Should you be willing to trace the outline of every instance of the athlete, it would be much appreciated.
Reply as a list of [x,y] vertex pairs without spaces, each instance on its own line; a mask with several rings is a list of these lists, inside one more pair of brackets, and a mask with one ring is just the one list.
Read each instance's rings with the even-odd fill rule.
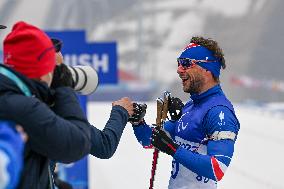
[[133,125],[134,131],[138,141],[144,146],[152,145],[161,151],[173,157],[171,177],[169,183],[168,189],[212,189],[217,188],[217,182],[223,178],[225,172],[231,161],[234,151],[234,146],[240,126],[232,104],[226,97],[221,88],[219,79],[221,67],[225,69],[226,65],[222,50],[214,40],[201,37],[193,37],[190,42],[182,52],[177,61],[178,65],[177,72],[182,81],[183,91],[190,94],[190,99],[184,106],[180,99],[172,97],[169,104],[169,112],[172,119],[164,123],[164,128],[160,129],[147,125],[145,121],[141,120],[139,124]]

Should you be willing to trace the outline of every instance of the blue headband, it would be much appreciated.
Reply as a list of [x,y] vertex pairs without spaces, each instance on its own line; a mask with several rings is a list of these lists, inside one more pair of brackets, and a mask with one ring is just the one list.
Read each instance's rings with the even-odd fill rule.
[[214,76],[218,78],[220,75],[221,63],[219,59],[215,57],[211,51],[204,47],[194,43],[190,43],[184,50],[181,54],[179,58],[188,58],[198,60],[202,60],[215,61],[213,62],[198,62],[197,64],[203,68],[210,71]]

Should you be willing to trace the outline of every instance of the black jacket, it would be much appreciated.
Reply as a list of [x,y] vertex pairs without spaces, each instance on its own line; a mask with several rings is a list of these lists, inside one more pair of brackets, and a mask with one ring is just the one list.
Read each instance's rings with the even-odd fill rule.
[[72,89],[65,87],[61,87],[52,92],[45,84],[28,79],[17,72],[13,72],[28,86],[34,97],[26,97],[12,80],[1,74],[0,75],[0,119],[5,119],[12,120],[21,125],[29,137],[28,141],[25,148],[24,161],[24,166],[21,179],[18,188],[41,189],[47,188],[49,184],[48,169],[50,159],[58,162],[69,163],[80,159],[89,153],[99,158],[110,158],[114,153],[117,147],[126,124],[129,117],[128,112],[122,106],[114,106],[111,111],[110,117],[105,127],[102,131],[90,125],[87,120],[78,102],[76,95]]
[[[76,96],[72,89],[65,87],[58,88],[52,94],[46,85],[40,82],[36,82],[28,79],[18,73],[14,72],[30,89],[34,97],[28,97],[23,95],[16,83],[0,73],[0,119],[5,120],[12,120],[23,127],[29,138],[25,148],[24,161],[24,166],[21,179],[18,188],[39,189],[45,189],[49,186],[48,171],[49,159],[65,163],[73,162],[80,159],[89,153],[91,148],[91,126],[88,122],[80,106]],[[46,104],[53,104],[52,109]]]

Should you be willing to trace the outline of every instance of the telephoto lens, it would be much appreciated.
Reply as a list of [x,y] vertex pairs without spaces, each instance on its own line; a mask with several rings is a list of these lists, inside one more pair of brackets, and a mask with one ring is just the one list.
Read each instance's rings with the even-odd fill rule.
[[78,66],[67,66],[70,71],[71,72],[74,83],[74,90],[78,92],[83,95],[88,95],[94,92],[97,88],[99,82],[98,75],[95,69],[90,66],[76,65]]
[[[78,92],[83,95],[88,95],[94,92],[97,88],[99,82],[98,79],[98,74],[96,70],[93,67],[89,66],[78,65],[74,66],[68,66],[67,64],[67,66],[70,71],[72,75],[72,78],[74,82],[74,90]],[[54,46],[56,53],[62,52],[61,51],[63,45],[63,42],[59,39],[53,38],[51,38],[51,40]]]

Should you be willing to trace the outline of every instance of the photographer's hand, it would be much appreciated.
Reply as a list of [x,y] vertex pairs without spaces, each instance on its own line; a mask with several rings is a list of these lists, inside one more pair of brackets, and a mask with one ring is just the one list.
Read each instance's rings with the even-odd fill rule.
[[124,97],[118,100],[113,102],[112,105],[113,106],[117,105],[121,106],[126,109],[130,117],[131,116],[132,116],[134,112],[133,102],[132,102],[130,98],[126,97]]
[[73,88],[74,87],[74,83],[71,72],[70,71],[66,65],[62,63],[62,64],[56,66],[54,70],[53,79],[51,84],[51,88],[54,89],[58,88],[59,87],[69,87]]

